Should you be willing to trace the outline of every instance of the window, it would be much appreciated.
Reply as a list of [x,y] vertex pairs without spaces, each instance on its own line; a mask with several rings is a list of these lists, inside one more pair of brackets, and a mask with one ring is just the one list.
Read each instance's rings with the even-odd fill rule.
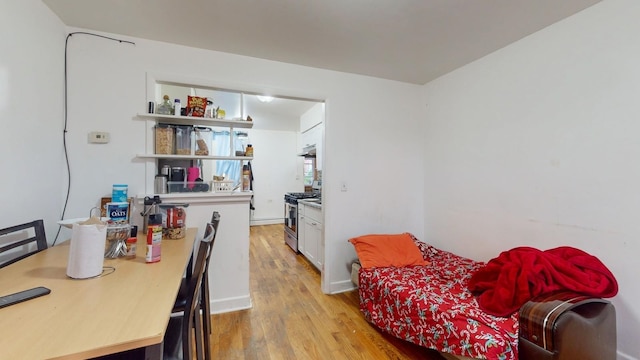
[[[248,133],[244,132],[234,132],[234,148],[233,146],[234,153],[229,154],[230,146],[231,137],[229,131],[214,131],[213,135],[213,139],[216,151],[215,154],[224,155],[228,154],[234,156],[236,151],[241,151],[244,155],[245,148],[248,141]],[[241,162],[237,160],[216,160],[216,175],[225,175],[225,179],[229,180],[233,180],[236,185],[241,183],[242,170],[241,167]]]
[[315,181],[315,164],[316,158],[306,157],[304,159],[303,171],[304,187],[308,187],[312,186],[313,182],[314,179]]

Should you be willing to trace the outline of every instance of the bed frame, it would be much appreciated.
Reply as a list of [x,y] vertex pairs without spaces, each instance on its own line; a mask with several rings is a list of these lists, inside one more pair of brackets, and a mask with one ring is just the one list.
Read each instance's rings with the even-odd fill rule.
[[[569,292],[560,292],[539,297],[528,302],[522,306],[519,312],[519,325],[518,356],[520,360],[616,360],[616,315],[614,306],[608,301],[600,298],[594,298]],[[352,266],[351,279],[357,286],[359,281],[358,275],[361,265],[356,261]],[[446,360],[476,360],[471,358],[458,356],[440,352]]]

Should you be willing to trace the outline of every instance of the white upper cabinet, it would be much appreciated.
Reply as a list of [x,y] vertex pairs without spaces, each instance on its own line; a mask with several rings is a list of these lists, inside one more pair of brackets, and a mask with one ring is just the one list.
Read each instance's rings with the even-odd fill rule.
[[298,151],[302,152],[305,147],[315,146],[316,150],[316,165],[318,170],[322,170],[323,143],[324,144],[323,138],[324,134],[324,103],[318,103],[301,116],[300,121],[300,145]]
[[322,141],[322,124],[319,124],[310,129],[306,131],[301,133],[301,150],[308,147],[313,146],[318,147]]
[[317,125],[323,123],[324,119],[324,103],[318,103],[302,115],[300,119],[300,132],[303,133],[307,131]]

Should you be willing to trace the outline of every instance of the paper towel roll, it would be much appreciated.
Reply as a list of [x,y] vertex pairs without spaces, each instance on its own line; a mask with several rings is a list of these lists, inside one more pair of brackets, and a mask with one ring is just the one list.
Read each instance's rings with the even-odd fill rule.
[[86,225],[74,224],[72,232],[67,269],[66,273],[69,277],[77,279],[83,279],[97,276],[101,274],[103,267],[107,225],[98,224]]

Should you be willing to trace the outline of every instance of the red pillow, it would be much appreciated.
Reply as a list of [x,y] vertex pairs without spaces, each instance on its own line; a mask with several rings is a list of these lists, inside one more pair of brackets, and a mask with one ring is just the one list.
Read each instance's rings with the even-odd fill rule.
[[407,233],[401,234],[375,234],[356,237],[349,240],[354,246],[361,264],[363,268],[380,267],[401,267],[413,265],[428,265],[419,249],[412,239],[411,235]]

